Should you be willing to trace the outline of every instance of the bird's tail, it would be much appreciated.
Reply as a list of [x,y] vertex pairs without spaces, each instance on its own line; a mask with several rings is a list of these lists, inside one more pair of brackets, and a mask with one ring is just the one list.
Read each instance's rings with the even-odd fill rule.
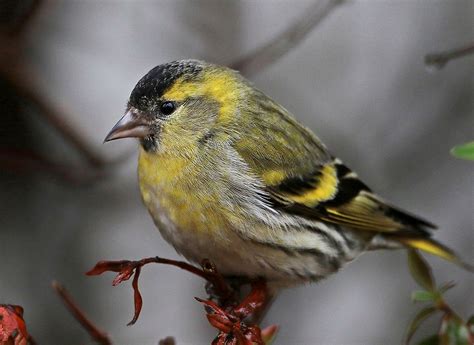
[[469,271],[474,273],[474,265],[467,263],[460,258],[454,251],[442,244],[429,237],[398,237],[391,238],[407,247],[420,250],[433,255],[440,257],[457,265]]

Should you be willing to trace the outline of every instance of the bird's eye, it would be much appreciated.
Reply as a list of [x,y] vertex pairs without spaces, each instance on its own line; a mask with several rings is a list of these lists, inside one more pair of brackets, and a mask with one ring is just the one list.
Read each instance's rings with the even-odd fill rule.
[[165,115],[169,115],[173,113],[174,112],[176,108],[175,103],[170,101],[166,101],[161,104],[160,109],[161,113]]

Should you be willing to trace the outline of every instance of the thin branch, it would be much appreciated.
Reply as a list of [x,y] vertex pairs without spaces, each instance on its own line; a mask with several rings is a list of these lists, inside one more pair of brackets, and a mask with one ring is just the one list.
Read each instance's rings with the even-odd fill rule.
[[83,135],[71,124],[67,120],[64,111],[47,99],[39,90],[35,76],[34,71],[30,69],[24,57],[23,38],[32,21],[44,4],[45,0],[31,0],[29,5],[21,12],[9,27],[3,28],[0,32],[0,77],[10,84],[17,95],[23,98],[37,109],[38,115],[42,117],[62,135],[65,140],[75,148],[88,164],[88,168],[77,169],[73,167],[57,164],[36,153],[13,156],[5,149],[0,154],[7,157],[7,161],[2,161],[2,166],[14,171],[29,172],[28,168],[38,168],[49,172],[69,182],[76,183],[90,182],[106,175],[105,169],[124,160],[129,157],[129,153],[111,161],[105,159],[94,150]]
[[90,275],[98,275],[107,271],[118,272],[120,273],[114,281],[114,285],[130,278],[134,270],[148,264],[155,263],[174,266],[180,268],[206,280],[220,289],[223,297],[229,295],[227,289],[231,289],[225,281],[225,280],[217,271],[214,264],[206,259],[202,262],[203,270],[186,262],[163,258],[157,256],[142,259],[137,261],[122,260],[118,261],[100,261],[90,270],[85,274]]
[[43,0],[32,0],[30,5],[17,19],[10,31],[10,34],[17,37],[23,34],[27,30],[33,19],[39,11],[40,7],[44,4]]
[[247,75],[258,72],[271,65],[288,52],[304,39],[316,26],[322,22],[337,5],[341,4],[345,0],[327,0],[325,1],[318,1],[299,18],[284,31],[269,42],[258,48],[246,56],[231,64],[230,67],[240,71],[243,74]]
[[90,165],[95,168],[102,168],[106,163],[104,159],[91,148],[83,136],[80,135],[76,129],[64,120],[64,111],[60,111],[42,96],[33,85],[36,85],[32,77],[33,73],[22,63],[17,62],[14,66],[7,66],[3,64],[0,65],[0,74],[14,87],[18,94],[30,102],[52,126],[56,129],[82,154]]
[[135,261],[126,260],[112,261],[100,261],[90,270],[85,274],[90,276],[95,275],[99,275],[105,272],[114,272],[118,273],[114,279],[112,285],[115,286],[129,279],[133,276],[132,285],[134,293],[134,316],[128,325],[132,325],[137,321],[142,309],[143,301],[138,285],[138,282],[142,267],[148,264],[153,263],[164,264],[174,266],[180,268],[204,279],[213,285],[216,293],[221,301],[228,303],[234,302],[235,293],[222,276],[217,271],[214,265],[207,260],[204,260],[201,269],[185,262],[157,257],[150,257]]
[[[194,298],[206,307],[207,319],[212,326],[219,330],[219,333],[211,344],[219,344],[264,345],[262,334],[267,340],[273,337],[278,328],[272,327],[263,334],[258,324],[248,323],[250,317],[261,314],[270,301],[271,297],[265,281],[261,279],[247,281],[251,284],[251,292],[239,303],[237,299],[232,299],[237,296],[223,276],[219,274],[215,266],[211,261],[206,259],[201,262],[202,270],[185,262],[157,257],[150,257],[135,261],[126,260],[110,261],[99,261],[86,275],[99,275],[105,272],[113,272],[118,273],[111,284],[115,286],[133,277],[132,284],[134,295],[134,317],[127,325],[133,325],[138,319],[142,308],[143,302],[139,289],[138,282],[142,267],[151,263],[166,264],[180,268],[204,279],[214,285],[214,291],[223,294],[208,300]],[[164,339],[160,344],[167,344]]]
[[465,46],[458,48],[446,51],[427,54],[424,59],[425,65],[439,69],[443,68],[449,61],[455,59],[463,57],[474,53],[474,42]]
[[58,294],[67,308],[78,322],[81,324],[91,337],[93,340],[102,345],[112,345],[112,342],[106,333],[93,324],[85,315],[81,309],[76,304],[71,296],[63,286],[57,282],[53,282],[52,285],[53,288]]
[[16,173],[25,173],[35,172],[33,173],[43,172],[59,178],[70,184],[77,185],[83,185],[92,182],[101,177],[105,176],[105,172],[100,170],[88,169],[81,167],[64,165],[55,163],[40,154],[30,150],[8,149],[0,148],[0,168],[3,170],[10,171]]

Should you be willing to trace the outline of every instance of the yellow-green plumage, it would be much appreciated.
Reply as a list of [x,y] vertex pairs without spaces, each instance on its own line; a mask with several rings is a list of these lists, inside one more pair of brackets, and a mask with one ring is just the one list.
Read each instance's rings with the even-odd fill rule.
[[[262,276],[283,285],[323,278],[368,249],[385,247],[406,246],[420,249],[455,262],[461,262],[450,250],[430,239],[430,223],[386,204],[358,179],[357,175],[330,154],[314,134],[299,124],[284,108],[256,89],[236,72],[226,68],[193,60],[183,60],[159,66],[149,72],[134,88],[128,106],[129,123],[119,125],[125,136],[140,136],[141,144],[138,169],[140,188],[144,202],[165,239],[189,260],[199,261],[205,258],[212,260],[223,274],[255,277]],[[162,104],[172,103],[172,113],[166,114]]]

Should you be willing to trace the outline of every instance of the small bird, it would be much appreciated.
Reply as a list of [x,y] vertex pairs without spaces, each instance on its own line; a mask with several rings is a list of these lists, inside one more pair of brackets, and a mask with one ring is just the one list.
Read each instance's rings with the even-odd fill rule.
[[249,278],[263,278],[273,286],[284,287],[319,280],[335,272],[365,251],[376,249],[407,248],[419,249],[471,269],[452,251],[432,238],[430,230],[436,227],[431,223],[391,205],[377,195],[343,162],[331,154],[322,142],[307,128],[298,123],[288,111],[256,88],[235,70],[197,60],[181,60],[160,65],[149,71],[137,84],[130,95],[125,114],[106,137],[105,141],[130,137],[138,138],[140,145],[138,168],[139,185],[143,201],[162,235],[186,259],[198,263],[205,259],[212,260],[219,272],[227,276],[241,276]]

